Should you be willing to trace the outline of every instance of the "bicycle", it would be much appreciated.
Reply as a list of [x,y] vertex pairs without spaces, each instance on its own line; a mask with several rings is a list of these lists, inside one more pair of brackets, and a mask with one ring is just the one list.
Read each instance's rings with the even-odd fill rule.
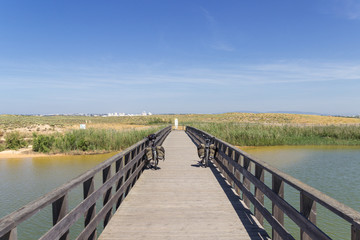
[[[211,160],[214,158],[215,146],[215,145],[211,143],[213,139],[212,140],[203,135],[203,136],[205,139],[205,144],[200,144],[198,149],[199,153],[198,153],[201,160],[200,162],[202,166],[206,168],[207,167],[209,166],[209,160]],[[210,151],[213,150],[213,152]],[[202,152],[203,150],[203,154]]]
[[155,143],[156,137],[156,135],[155,134],[151,134],[148,136],[149,142],[149,144],[151,148],[151,152],[152,156],[151,155],[154,164],[153,167],[156,171],[157,170],[157,166],[159,161],[158,159],[156,147]]

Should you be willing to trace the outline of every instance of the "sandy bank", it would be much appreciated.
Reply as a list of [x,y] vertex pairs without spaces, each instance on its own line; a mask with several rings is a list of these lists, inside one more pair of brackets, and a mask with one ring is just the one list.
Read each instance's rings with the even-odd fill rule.
[[0,152],[0,159],[19,158],[25,158],[40,157],[49,156],[48,154],[40,153],[33,152],[31,148],[21,148],[23,149],[15,150],[7,150]]
[[[109,151],[105,151],[87,152],[77,151],[75,152],[50,154],[40,153],[32,151],[32,148],[21,148],[23,149],[15,150],[7,150],[0,152],[0,160],[3,159],[25,158],[42,157],[57,156],[76,155],[88,155],[103,154],[110,153]],[[121,151],[119,151],[118,152],[114,152],[115,155],[117,153]]]

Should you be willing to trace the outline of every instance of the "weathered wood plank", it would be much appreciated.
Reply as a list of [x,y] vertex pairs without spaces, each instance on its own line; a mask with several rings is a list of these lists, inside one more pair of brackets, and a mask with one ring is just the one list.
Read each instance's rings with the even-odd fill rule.
[[[258,225],[250,225],[250,220],[249,212],[242,204],[226,183],[219,173],[213,167],[207,168],[199,167],[195,146],[182,131],[173,131],[164,143],[166,150],[166,160],[159,163],[160,170],[145,170],[127,197],[122,203],[98,239],[186,239],[261,239],[255,235],[264,232]],[[233,197],[226,195],[223,188],[232,193]],[[225,185],[219,185],[217,178],[221,178]],[[243,226],[241,221],[245,222],[249,225]]]
[[[243,168],[244,170],[249,172],[251,171],[251,167],[250,160],[249,158],[244,158],[243,161]],[[250,190],[250,180],[243,175],[243,183],[244,187],[248,190]],[[247,196],[243,194],[243,200],[246,205],[250,208],[250,201]]]
[[[263,207],[263,204],[259,202],[251,192],[237,180],[235,176],[232,176],[235,183],[241,190],[243,193],[243,195],[247,197],[247,198],[262,215],[269,223],[272,227],[276,229],[280,236],[284,239],[294,240],[294,239],[290,234],[271,214],[267,209]],[[224,165],[219,161],[215,161],[217,162],[215,163],[219,165],[218,167],[220,168],[224,168]],[[226,169],[225,169],[225,171],[230,171]],[[248,176],[252,176],[250,173]],[[263,189],[265,188],[260,188]]]
[[[284,182],[276,176],[274,174],[272,177],[272,189],[275,194],[281,198],[284,198]],[[284,226],[284,212],[277,206],[276,201],[272,201],[272,214],[277,221],[283,226]],[[273,228],[272,231],[272,239],[275,240],[279,240],[283,239],[281,237],[276,230],[276,229]]]
[[0,240],[15,240],[19,239],[17,237],[17,228],[15,228],[13,229],[1,237],[0,236]]
[[[53,225],[56,225],[59,221],[65,217],[68,211],[68,198],[67,194],[63,196],[59,198],[59,199],[52,203],[52,209],[53,221]],[[62,236],[58,239],[63,240],[68,240],[69,238],[69,232],[68,230],[64,233],[60,233],[56,235],[58,236]]]
[[[253,162],[263,167],[265,171],[269,172],[271,175],[275,175],[287,184],[291,186],[300,192],[304,192],[308,196],[316,202],[321,205],[328,209],[351,224],[360,229],[360,213],[349,207],[341,203],[327,195],[303,183],[299,180],[288,175],[282,172],[276,168],[245,152],[221,140],[216,138],[215,141],[218,144],[224,144],[228,146],[241,154],[245,158],[249,158]],[[187,127],[188,131],[192,131],[201,133],[204,133],[195,128]],[[213,137],[212,134],[208,136]]]
[[[228,163],[232,165],[243,174],[244,179],[249,179],[252,184],[257,188],[258,188],[280,209],[293,221],[302,229],[313,239],[331,239],[323,232],[310,221],[301,214],[292,206],[287,202],[276,194],[270,189],[262,182],[254,176],[252,175],[250,171],[247,171],[232,159],[228,157],[226,153],[219,148],[219,159],[226,158],[228,159]],[[216,144],[223,146],[232,147],[232,146],[218,139],[215,139]],[[359,221],[357,217],[354,217],[350,223],[354,224],[355,227]],[[272,172],[269,172],[274,176],[284,182],[286,182],[283,178]],[[311,195],[306,191],[304,191],[308,196],[314,200]],[[244,154],[244,165],[246,168],[246,157]],[[249,159],[257,165],[259,163],[253,159]],[[359,213],[353,210],[353,216],[355,216]],[[310,189],[312,188],[302,183],[306,188]],[[197,135],[198,134],[204,134],[196,129],[195,132],[198,131]],[[254,204],[258,202],[255,201],[250,201]],[[264,166],[264,170],[268,171],[268,169]],[[250,198],[253,196],[248,196],[245,194],[246,197]],[[281,176],[282,173],[277,169]],[[260,161],[260,166],[263,167]],[[283,176],[287,176],[284,173]],[[220,164],[223,162],[219,162]],[[236,177],[233,178],[236,179]]]
[[[312,199],[308,197],[303,193],[300,193],[300,210],[301,214],[305,217],[312,223],[315,225],[316,225],[316,202]],[[304,230],[305,229],[299,229],[301,230],[300,235],[302,240],[311,240],[310,236],[308,236]]]
[[[116,162],[116,169],[115,171],[117,172],[124,167],[124,162],[125,162],[124,158],[122,158]],[[116,191],[118,191],[123,184],[124,180],[124,177],[121,177],[117,183],[116,187]],[[116,208],[117,210],[120,205],[122,201],[124,196],[122,195],[121,194],[118,198],[115,208]],[[144,150],[144,144],[142,144],[141,152],[142,151]]]
[[[234,167],[238,170],[258,188],[282,211],[295,223],[301,228],[306,229],[307,234],[311,236],[314,239],[322,239],[326,240],[331,239],[327,235],[309,221],[292,206],[286,201],[280,197],[271,189],[253,175],[240,166],[230,159],[229,163],[234,165]],[[226,158],[226,154],[220,152],[219,154]],[[245,195],[248,198],[254,196]],[[261,207],[260,204],[257,208]],[[246,189],[245,187],[242,189]]]
[[135,174],[130,177],[118,190],[115,194],[106,204],[92,220],[89,224],[88,227],[83,230],[78,237],[79,240],[90,238],[92,233],[89,229],[92,229],[97,226],[100,222],[106,215],[113,205],[121,195],[123,195],[127,187],[131,184],[132,180],[136,177],[136,174],[140,172],[144,165],[144,163],[143,162],[136,171]]
[[44,240],[52,240],[56,238],[59,234],[63,234],[66,230],[70,228],[70,226],[78,220],[80,216],[86,212],[93,204],[95,204],[98,199],[105,194],[107,190],[119,180],[121,176],[123,176],[136,162],[140,156],[138,156],[131,161],[122,169],[104,183],[104,184],[91,194],[82,202],[75,208],[71,211],[51,229],[39,239]]
[[[88,210],[92,207],[85,205],[91,202],[86,200],[79,205],[88,207],[84,208],[78,207],[73,211],[71,216],[76,216],[76,219],[68,219],[64,220],[63,215],[65,214],[66,204],[66,198],[58,200],[63,196],[65,196],[69,191],[81,184],[84,184],[84,195],[89,195],[92,186],[85,183],[88,179],[93,177],[97,173],[107,168],[110,169],[110,165],[122,158],[126,155],[134,151],[139,152],[139,149],[143,149],[148,139],[143,139],[143,140],[126,149],[126,150],[110,158],[83,174],[77,177],[65,184],[57,188],[51,192],[28,204],[16,211],[0,219],[0,237],[9,238],[9,237],[16,238],[16,227],[22,222],[28,219],[45,207],[51,204],[53,205],[53,221],[57,224],[42,237],[44,239],[54,239],[60,237],[55,233],[59,230],[59,226],[67,226],[60,230],[62,233],[67,235],[66,231],[67,231],[73,222],[75,222],[80,214],[84,214]],[[171,129],[171,127],[167,127],[157,132],[158,137],[158,141],[163,141]],[[143,156],[137,156],[137,161]],[[105,197],[109,198],[110,196]]]
[[[84,199],[86,199],[89,195],[93,193],[95,189],[94,184],[94,178],[92,177],[83,183],[83,191]],[[96,211],[96,204],[93,204],[85,214],[84,227],[86,228],[90,221],[95,217]],[[93,230],[92,228],[92,233],[88,240],[95,240],[96,238],[96,226]]]
[[[86,199],[89,195],[93,193],[95,189],[94,178],[92,177],[83,183],[83,198]],[[85,218],[84,225],[86,226],[89,222],[94,216],[95,212],[95,205],[93,205],[85,214]]]
[[[258,165],[255,165],[255,177],[260,180],[258,181],[264,182],[264,171],[262,167]],[[258,187],[255,187],[255,197],[263,206],[264,204],[264,195]],[[261,213],[256,207],[254,210],[254,214],[255,216],[258,220],[261,225],[263,225],[263,217]]]
[[360,240],[360,229],[355,227],[353,224],[351,227],[351,240]]
[[[111,166],[107,167],[108,168],[103,169],[103,183],[104,183],[111,178]],[[108,202],[111,197],[112,186],[110,186],[106,192],[103,197],[103,206],[105,206],[107,202]],[[107,213],[105,217],[104,218],[104,222],[103,224],[105,228],[110,219],[112,215],[112,209],[110,209]]]

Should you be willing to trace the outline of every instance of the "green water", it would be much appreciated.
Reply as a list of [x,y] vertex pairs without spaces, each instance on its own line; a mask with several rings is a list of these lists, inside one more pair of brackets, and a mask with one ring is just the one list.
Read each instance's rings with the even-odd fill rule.
[[[113,155],[113,154],[66,156],[39,157],[33,158],[11,159],[0,159],[0,218],[1,218],[30,202],[60,186],[75,177],[85,172]],[[51,227],[52,221],[51,205],[28,220],[18,226],[18,235],[19,239],[37,239],[47,231]],[[69,193],[69,208],[72,209],[82,200],[82,185]],[[83,224],[83,220],[79,220],[71,229],[71,239],[74,239],[76,234],[82,230]],[[99,187],[101,180],[101,175],[95,179],[95,188]]]
[[[270,164],[284,172],[315,188],[358,211],[360,211],[360,147],[334,146],[279,146],[275,147],[258,147],[244,148],[243,150],[260,159]],[[317,203],[317,225],[333,239],[350,239],[350,224],[335,215]],[[285,186],[285,199],[295,206],[299,211],[300,198],[299,193],[292,188]],[[285,219],[285,227],[299,240],[299,230],[289,219]],[[265,182],[271,187],[271,181],[270,176],[265,175]],[[271,204],[269,200],[264,202],[271,213]],[[266,226],[266,230],[270,230],[270,226]]]

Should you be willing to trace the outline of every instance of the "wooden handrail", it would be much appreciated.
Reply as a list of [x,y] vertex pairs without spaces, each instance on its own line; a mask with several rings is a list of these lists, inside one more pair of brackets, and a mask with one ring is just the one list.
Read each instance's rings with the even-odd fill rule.
[[[83,215],[85,219],[84,231],[80,234],[86,235],[88,239],[96,239],[96,228],[103,219],[105,226],[111,217],[111,210],[115,204],[116,210],[123,199],[140,176],[145,164],[145,148],[148,143],[147,137],[135,144],[118,154],[117,154],[77,177],[10,214],[0,219],[0,240],[17,240],[17,226],[44,208],[52,204],[53,208],[53,222],[54,226],[39,239],[68,239],[69,228]],[[70,191],[78,186],[83,183],[84,195],[84,200],[68,213],[67,194]],[[156,132],[156,145],[161,145],[171,130],[171,125]],[[94,191],[94,176],[102,172],[103,176],[103,185]],[[103,206],[97,215],[95,209],[96,201],[104,195]],[[114,163],[116,171],[111,177],[110,169]],[[111,195],[111,188],[116,188],[115,195]]]
[[[272,239],[294,239],[289,234],[284,227],[284,219],[283,215],[285,214],[296,224],[301,228],[301,239],[332,239],[316,226],[316,202],[345,220],[351,224],[351,239],[360,239],[360,213],[317,190],[271,166],[270,165],[215,137],[210,134],[195,128],[187,126],[186,130],[189,135],[197,145],[204,142],[203,136],[214,139],[217,149],[217,153],[215,157],[215,163],[223,173],[226,179],[243,193],[243,199],[246,205],[250,206],[245,200],[249,199],[251,203],[255,206],[255,215],[261,223],[263,216],[273,228]],[[283,198],[284,194],[284,182],[300,192],[300,212]],[[263,198],[264,194],[273,202],[273,212],[271,215],[264,206],[264,202]],[[263,175],[263,171],[270,173],[273,180],[273,187],[271,188],[264,183]],[[255,166],[255,175],[252,174],[248,165],[251,161]],[[255,187],[255,193],[250,192],[250,188],[247,185],[247,181],[251,182]],[[242,183],[238,173],[243,174],[243,179]],[[243,159],[243,166],[240,164]]]

